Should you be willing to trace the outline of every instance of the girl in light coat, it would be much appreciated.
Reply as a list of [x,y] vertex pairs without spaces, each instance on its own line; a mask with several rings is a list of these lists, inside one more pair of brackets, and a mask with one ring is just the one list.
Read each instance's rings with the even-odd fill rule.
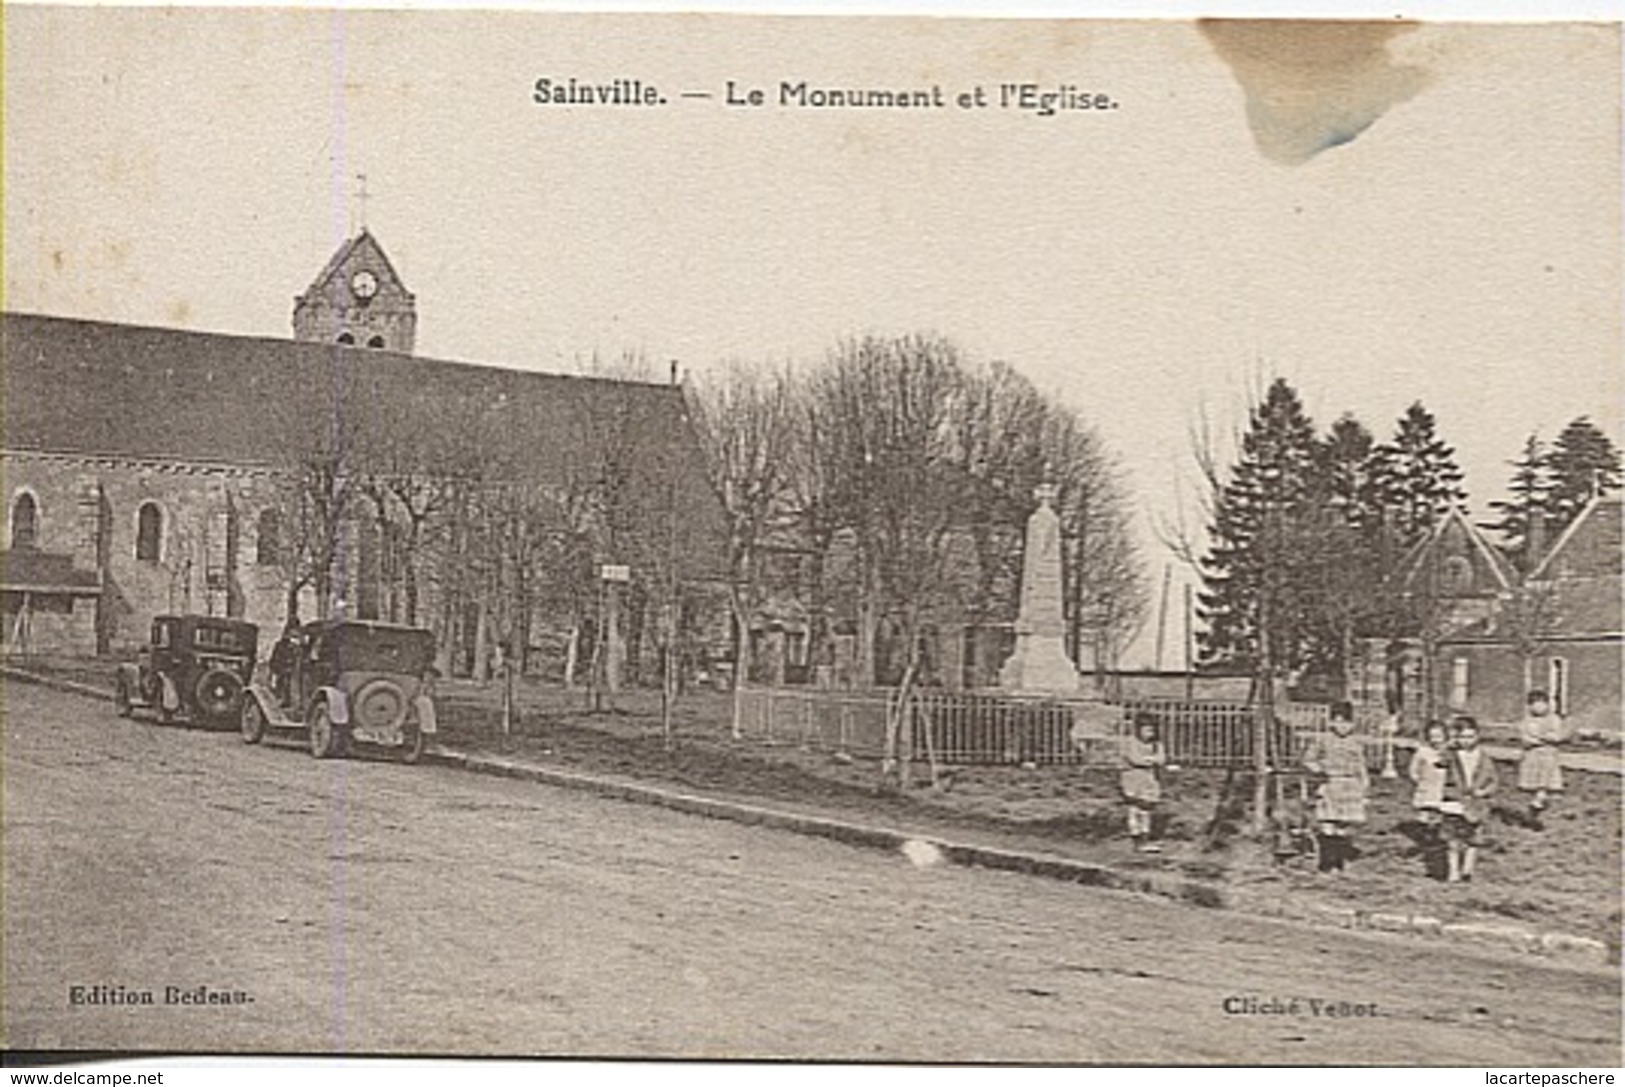
[[1519,728],[1523,749],[1518,772],[1518,789],[1534,794],[1529,803],[1529,821],[1534,830],[1542,829],[1541,819],[1550,794],[1564,791],[1564,782],[1557,745],[1569,735],[1563,717],[1551,712],[1550,702],[1544,690],[1532,690],[1527,697],[1527,714]]
[[1439,808],[1443,796],[1449,759],[1448,731],[1442,721],[1428,721],[1423,739],[1418,745],[1409,763],[1408,774],[1414,785],[1412,804],[1422,822],[1431,827],[1437,827],[1441,818]]
[[1128,830],[1136,849],[1143,852],[1160,852],[1160,846],[1150,840],[1153,815],[1162,798],[1160,772],[1167,763],[1166,751],[1159,737],[1157,717],[1147,712],[1137,712],[1133,719],[1133,734],[1124,737],[1120,750],[1120,787],[1128,808]]
[[1442,814],[1441,810],[1451,757],[1448,730],[1442,721],[1430,720],[1408,766],[1408,775],[1414,784],[1412,803],[1423,829],[1421,842],[1425,865],[1430,875],[1443,877],[1445,844],[1442,834]]
[[1353,707],[1345,701],[1332,704],[1329,720],[1330,733],[1318,738],[1303,758],[1305,769],[1322,779],[1315,806],[1315,818],[1319,826],[1320,871],[1341,872],[1353,854],[1353,827],[1365,823],[1369,778],[1363,741],[1353,735]]

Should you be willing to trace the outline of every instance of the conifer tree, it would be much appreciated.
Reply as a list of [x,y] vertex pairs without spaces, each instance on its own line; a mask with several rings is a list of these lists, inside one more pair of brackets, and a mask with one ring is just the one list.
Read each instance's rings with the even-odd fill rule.
[[1308,509],[1297,533],[1297,544],[1309,568],[1316,620],[1305,643],[1307,665],[1332,680],[1344,675],[1360,632],[1382,627],[1382,618],[1393,610],[1387,573],[1395,556],[1385,534],[1384,495],[1386,457],[1367,428],[1347,412],[1335,422],[1319,447],[1318,478],[1319,498]]
[[1394,440],[1381,448],[1382,503],[1389,509],[1392,527],[1401,545],[1408,545],[1422,538],[1449,509],[1465,501],[1464,475],[1455,462],[1455,451],[1439,437],[1434,416],[1418,401],[1410,406],[1399,420]]
[[1526,438],[1520,458],[1509,462],[1513,473],[1508,485],[1510,499],[1490,501],[1489,507],[1499,515],[1498,519],[1481,526],[1501,535],[1501,548],[1520,571],[1527,573],[1532,565],[1529,552],[1531,526],[1534,518],[1546,515],[1550,484],[1548,476],[1549,454],[1535,432]]
[[1621,482],[1620,453],[1606,434],[1586,417],[1582,416],[1570,422],[1554,441],[1548,462],[1550,477],[1548,508],[1554,520],[1554,529],[1559,530],[1571,522],[1594,496],[1619,489]]
[[1317,445],[1312,425],[1297,394],[1284,379],[1277,379],[1249,415],[1249,430],[1242,436],[1240,458],[1217,496],[1209,550],[1203,561],[1204,588],[1199,598],[1207,628],[1200,636],[1203,663],[1257,672],[1282,673],[1303,665],[1303,636],[1310,624],[1302,574],[1301,527],[1317,496]]
[[1320,445],[1320,472],[1328,503],[1339,510],[1348,524],[1363,536],[1380,525],[1384,480],[1383,473],[1384,461],[1370,431],[1351,414],[1346,413],[1332,425],[1327,437]]

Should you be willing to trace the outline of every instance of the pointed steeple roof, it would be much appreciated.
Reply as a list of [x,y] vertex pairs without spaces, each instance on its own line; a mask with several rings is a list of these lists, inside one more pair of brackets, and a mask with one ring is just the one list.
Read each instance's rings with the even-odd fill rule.
[[323,292],[343,270],[355,264],[364,263],[377,266],[387,273],[387,278],[404,291],[404,286],[398,273],[379,242],[367,227],[362,227],[359,233],[342,244],[315,278],[303,297],[313,296]]

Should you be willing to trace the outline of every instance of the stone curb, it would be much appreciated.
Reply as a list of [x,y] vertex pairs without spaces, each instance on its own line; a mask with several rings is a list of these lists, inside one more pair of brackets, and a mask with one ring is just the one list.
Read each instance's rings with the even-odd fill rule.
[[[1323,902],[1302,902],[1243,889],[1229,889],[1169,872],[1134,872],[1053,855],[940,840],[890,829],[742,803],[491,756],[471,754],[435,745],[425,752],[424,763],[575,790],[680,812],[829,839],[862,848],[897,852],[908,841],[925,841],[938,848],[949,862],[963,866],[1013,872],[1112,890],[1154,895],[1206,908],[1226,909],[1347,930],[1370,930],[1521,952],[1579,966],[1619,966],[1619,952],[1600,940],[1566,933],[1539,933],[1521,926],[1483,922],[1445,922],[1429,915],[1356,909]],[[0,677],[110,702],[112,691],[0,665]]]
[[1026,874],[1108,889],[1154,894],[1204,906],[1223,908],[1226,904],[1221,887],[1163,872],[1141,873],[1125,872],[1098,864],[1058,856],[945,841],[892,829],[809,815],[545,767],[492,756],[473,755],[436,746],[425,753],[424,761],[469,771],[573,789],[692,814],[826,838],[862,848],[897,851],[908,841],[924,841],[938,848],[950,863]]
[[18,669],[12,666],[0,666],[0,675],[6,679],[49,688],[65,692],[109,702],[113,702],[113,693],[111,689],[104,689],[81,683],[33,673]]

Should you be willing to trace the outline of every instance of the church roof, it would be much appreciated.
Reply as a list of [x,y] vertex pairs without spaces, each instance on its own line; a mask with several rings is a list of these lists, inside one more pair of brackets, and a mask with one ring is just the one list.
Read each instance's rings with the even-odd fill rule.
[[[4,449],[178,463],[270,468],[286,467],[297,450],[335,433],[355,445],[404,453],[412,471],[445,464],[463,454],[476,459],[490,476],[565,486],[587,471],[622,473],[644,508],[663,509],[675,501],[684,533],[720,541],[720,508],[705,471],[680,387],[475,365],[331,344],[226,335],[13,313],[0,316],[0,349],[4,372]],[[714,554],[717,544],[695,544]]]

